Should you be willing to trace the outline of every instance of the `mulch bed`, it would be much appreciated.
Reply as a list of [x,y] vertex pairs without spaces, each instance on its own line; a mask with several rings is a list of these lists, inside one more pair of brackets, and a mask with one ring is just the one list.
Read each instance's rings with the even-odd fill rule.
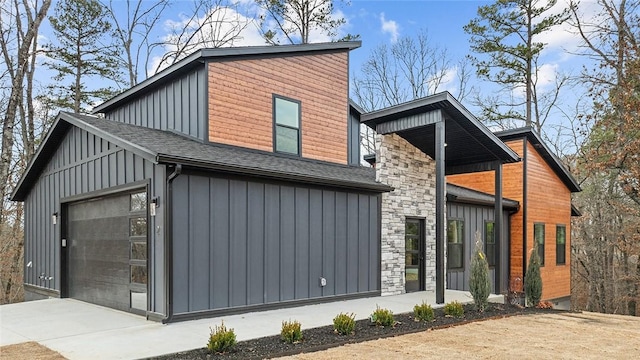
[[332,325],[309,329],[305,329],[302,323],[303,342],[294,344],[288,344],[282,341],[278,335],[238,342],[234,351],[222,354],[210,354],[206,348],[157,357],[151,359],[263,359],[319,351],[347,344],[403,335],[422,331],[440,329],[465,324],[476,321],[501,318],[509,316],[538,313],[549,313],[557,310],[532,308],[524,308],[517,306],[504,304],[490,304],[488,309],[481,313],[474,310],[472,305],[464,305],[464,318],[454,318],[445,316],[442,309],[434,309],[435,315],[435,320],[431,322],[415,322],[413,313],[393,314],[397,324],[393,327],[382,327],[373,325],[368,319],[356,321],[355,335],[340,335],[335,333]]

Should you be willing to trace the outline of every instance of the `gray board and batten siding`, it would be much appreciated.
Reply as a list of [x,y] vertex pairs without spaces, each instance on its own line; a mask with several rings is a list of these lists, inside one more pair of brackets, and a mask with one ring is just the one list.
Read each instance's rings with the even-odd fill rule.
[[[41,172],[24,198],[25,214],[25,257],[24,280],[26,286],[27,298],[47,294],[60,297],[64,269],[61,265],[61,232],[63,208],[68,204],[83,199],[101,197],[116,192],[135,189],[148,189],[148,198],[164,193],[165,181],[165,167],[151,162],[90,132],[61,121],[50,135],[61,137],[59,147],[43,151],[51,151],[48,162]],[[150,255],[149,273],[154,273],[148,291],[150,299],[150,312],[165,313],[164,254],[164,246],[162,232],[150,231],[148,241]],[[164,228],[163,218],[159,216],[149,218],[151,228]],[[55,213],[57,224],[52,224]],[[163,211],[161,203],[157,213]]]
[[117,108],[104,112],[105,118],[134,125],[163,130],[175,131],[208,142],[208,122],[207,107],[208,89],[206,65],[201,64],[187,73],[173,79],[169,79],[128,101],[121,103]]
[[[243,177],[212,176],[205,173],[184,173],[173,180],[173,194],[173,310],[176,315],[271,304],[328,298],[344,295],[380,294],[379,194],[254,179]],[[326,286],[321,286],[321,278],[326,279]]]
[[[447,201],[447,220],[464,220],[463,228],[464,232],[463,258],[464,264],[463,269],[447,269],[447,288],[456,290],[469,291],[470,262],[472,253],[475,245],[475,231],[480,231],[484,244],[485,240],[485,223],[494,221],[495,216],[494,207],[456,202]],[[508,284],[509,258],[510,211],[503,210],[502,239],[502,243],[496,245],[501,248],[498,268],[500,269],[501,289],[508,289]],[[496,267],[490,267],[491,292],[496,294],[495,279],[495,275]]]

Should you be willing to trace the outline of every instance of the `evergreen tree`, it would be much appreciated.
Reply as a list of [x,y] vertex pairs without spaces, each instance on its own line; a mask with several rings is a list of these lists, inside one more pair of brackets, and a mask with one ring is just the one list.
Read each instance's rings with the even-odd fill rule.
[[477,311],[483,312],[488,305],[488,298],[490,294],[491,283],[490,283],[488,262],[483,251],[483,243],[481,237],[480,232],[476,230],[475,239],[475,246],[471,260],[471,271],[469,281],[469,286],[474,302],[475,307]]
[[[534,126],[539,133],[558,97],[558,92],[566,80],[566,76],[556,79],[556,87],[549,94],[540,94],[537,85],[537,75],[542,64],[537,62],[546,44],[535,40],[542,34],[549,31],[569,18],[569,8],[552,15],[550,9],[556,5],[557,0],[497,0],[492,4],[478,7],[478,17],[470,21],[463,29],[470,35],[471,49],[483,58],[471,57],[480,78],[493,82],[499,85],[507,96],[479,99],[478,103],[482,108],[483,115],[487,120],[496,122],[504,127],[512,126],[509,122],[513,120],[523,121],[527,126]],[[512,95],[514,91],[524,91],[524,99]],[[524,113],[521,111],[524,104]]]
[[534,248],[532,249],[528,264],[524,282],[525,292],[526,299],[528,306],[537,306],[541,299],[542,295],[542,282],[540,270],[541,262],[540,258],[538,254],[537,243],[534,242]]
[[[53,16],[49,18],[54,33],[57,39],[57,44],[49,44],[47,54],[51,60],[46,64],[57,73],[53,78],[57,83],[51,87],[55,97],[52,101],[59,107],[73,110],[75,112],[83,112],[96,101],[106,100],[115,94],[115,90],[108,86],[92,87],[87,84],[97,82],[103,85],[105,81],[113,81],[119,78],[117,62],[118,57],[117,48],[107,43],[113,36],[111,24],[106,20],[106,10],[101,3],[95,0],[62,0],[56,5]],[[66,81],[70,78],[70,84]]]

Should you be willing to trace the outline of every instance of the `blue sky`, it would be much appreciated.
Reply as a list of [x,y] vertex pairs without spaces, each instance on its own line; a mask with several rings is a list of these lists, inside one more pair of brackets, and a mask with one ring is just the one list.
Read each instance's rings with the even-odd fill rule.
[[[426,30],[432,43],[446,48],[453,64],[470,53],[469,35],[464,32],[463,26],[476,16],[478,7],[494,1],[469,1],[457,0],[447,1],[425,0],[404,1],[362,0],[351,0],[350,5],[344,5],[336,0],[337,12],[347,20],[341,35],[348,33],[361,35],[362,47],[351,52],[350,63],[351,75],[358,75],[362,65],[369,56],[372,50],[380,44],[392,45],[399,37],[416,35],[420,30]],[[568,25],[564,25],[536,39],[549,45],[540,58],[540,70],[539,81],[543,89],[553,88],[557,72],[576,76],[585,62],[585,57],[577,57],[579,39]],[[187,18],[194,4],[192,0],[180,0],[173,3],[154,32],[153,37],[160,39],[169,36],[171,24],[180,24]],[[571,110],[582,96],[582,90],[567,88],[562,94],[561,101],[565,109],[558,108],[553,115],[555,123],[561,125]],[[265,43],[255,26],[248,26],[234,46],[264,45]],[[237,12],[232,12],[229,16],[238,16],[244,19],[255,17],[257,10],[253,0],[233,0],[238,3]],[[497,91],[490,83],[478,81],[473,71],[471,84],[485,94]],[[52,36],[46,20],[43,26],[40,44],[47,43]],[[594,13],[591,0],[586,0],[582,3],[584,15],[588,17]],[[126,8],[124,0],[113,0],[117,8],[123,11],[122,16],[126,16]],[[462,100],[463,104],[473,112],[478,113],[469,100]],[[327,37],[311,35],[312,41],[329,41]],[[166,49],[157,48],[154,56],[157,60]],[[566,0],[558,0],[557,9],[566,5]],[[448,89],[455,95],[455,88],[450,88],[445,85],[438,90]],[[159,63],[152,60],[152,68]]]

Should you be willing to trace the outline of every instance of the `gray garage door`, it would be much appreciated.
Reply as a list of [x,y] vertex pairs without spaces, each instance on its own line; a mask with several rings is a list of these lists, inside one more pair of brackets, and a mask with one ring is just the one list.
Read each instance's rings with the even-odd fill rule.
[[147,237],[146,192],[134,192],[70,204],[68,208],[68,273],[69,297],[125,311],[142,312],[147,308],[146,291],[147,285]]

